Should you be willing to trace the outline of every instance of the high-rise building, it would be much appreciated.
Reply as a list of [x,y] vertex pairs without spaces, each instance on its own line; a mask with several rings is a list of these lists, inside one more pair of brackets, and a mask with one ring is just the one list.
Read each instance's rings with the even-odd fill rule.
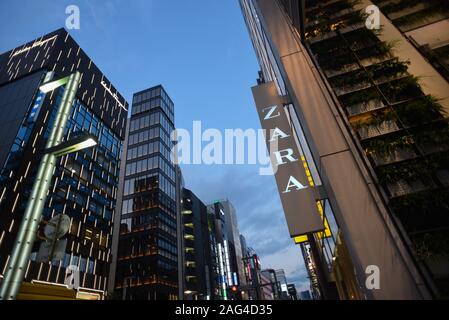
[[281,300],[282,298],[282,292],[281,288],[280,283],[277,278],[276,271],[273,269],[263,269],[265,270],[261,270],[261,276],[264,280],[264,281],[268,280],[270,284],[271,290],[273,296],[273,300]]
[[[225,229],[227,234],[228,244],[231,256],[232,271],[236,273],[232,275],[234,285],[245,285],[244,266],[243,268],[242,252],[238,222],[235,209],[232,203],[228,200],[220,200],[219,203],[221,203],[224,215],[223,215],[225,223]],[[214,206],[214,204],[209,206]]]
[[[185,183],[181,168],[178,164],[175,165],[176,185],[176,194],[177,213],[178,217],[177,222],[177,235],[180,235],[177,237],[178,265],[178,298],[181,300],[185,299],[185,281],[180,281],[181,279],[185,279],[185,259],[186,257],[184,253],[185,252],[184,239],[183,232],[184,234],[184,226],[182,216],[182,200],[183,194],[182,190],[185,188]],[[173,155],[176,160],[177,153],[173,152]],[[177,160],[174,161],[177,163]]]
[[230,286],[234,284],[232,279],[231,264],[231,257],[229,247],[228,235],[226,231],[224,213],[222,203],[217,202],[213,205],[208,205],[207,208],[209,216],[209,222],[211,230],[211,242],[214,265],[214,281],[215,281],[213,293],[213,300],[228,300]]
[[[218,201],[213,204],[208,205],[209,218],[213,227],[213,239],[212,244],[216,262],[215,273],[216,288],[215,293],[216,299],[221,300],[231,299],[237,295],[240,298],[241,291],[232,292],[232,288],[241,285],[241,280],[245,275],[240,275],[238,267],[238,257],[240,257],[240,262],[243,271],[242,255],[235,211],[230,202],[227,200],[225,201]],[[237,234],[239,248],[236,250],[234,238]]]
[[261,300],[274,300],[273,287],[273,286],[269,278],[267,278],[265,274],[260,273],[260,287],[261,297],[260,295]]
[[300,300],[311,300],[312,298],[309,290],[305,290],[307,291],[301,291],[300,294]]
[[182,201],[181,208],[183,228],[184,268],[184,299],[191,300],[210,300],[212,296],[212,288],[214,287],[215,275],[213,271],[210,234],[207,207],[191,190],[184,188],[182,194]]
[[[241,290],[245,290],[248,294],[248,298],[251,300],[263,300],[265,295],[264,294],[264,287],[261,280],[261,264],[258,256],[254,249],[248,248],[243,258],[244,271],[245,277],[245,285],[241,287]],[[270,290],[271,293],[271,287]]]
[[178,269],[178,248],[179,208],[177,202],[179,190],[177,190],[179,176],[171,157],[172,144],[171,134],[174,129],[174,104],[162,86],[159,85],[134,94],[131,115],[126,142],[127,146],[124,155],[126,162],[123,178],[123,190],[120,207],[116,214],[117,222],[120,221],[120,235],[118,240],[117,263],[115,281],[115,297],[123,299],[175,300],[179,298]]
[[[41,166],[41,161],[50,150],[44,150],[57,123],[63,127],[62,145],[86,134],[94,136],[99,142],[95,147],[57,156],[53,168],[44,179],[52,179],[47,197],[39,200],[45,202],[37,236],[24,275],[24,281],[53,288],[65,283],[66,272],[70,268],[79,270],[79,283],[75,285],[80,292],[86,291],[102,299],[106,294],[112,254],[111,247],[122,144],[124,138],[128,103],[69,34],[63,28],[0,55],[0,129],[1,133],[0,160],[1,173],[0,180],[0,279],[4,277],[33,186]],[[67,106],[67,113],[61,114],[61,105]],[[50,290],[41,295],[50,295]],[[56,221],[58,226],[52,229]]]
[[289,297],[288,288],[288,284],[284,269],[277,269],[276,271],[275,269],[276,278],[279,284],[280,290],[280,299],[288,299]]
[[287,287],[289,296],[291,300],[298,300],[297,292],[295,284],[288,284]]
[[248,254],[248,248],[245,236],[241,234],[240,237],[240,241],[242,252],[242,257],[246,257]]
[[[261,68],[257,86],[252,89],[263,128],[274,130],[282,148],[275,166],[279,169],[276,176],[290,234],[308,256],[306,263],[313,271],[322,298],[361,299],[425,299],[448,296],[449,290],[448,230],[449,226],[449,169],[448,165],[449,131],[445,114],[449,109],[449,84],[447,80],[448,6],[446,1],[425,2],[407,1],[291,0],[240,0],[241,7]],[[382,29],[375,26],[378,16]],[[379,5],[380,16],[372,3]]]

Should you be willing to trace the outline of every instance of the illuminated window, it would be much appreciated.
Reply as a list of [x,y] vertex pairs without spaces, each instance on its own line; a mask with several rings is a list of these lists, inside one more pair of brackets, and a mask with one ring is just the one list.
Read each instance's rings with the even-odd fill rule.
[[84,237],[87,240],[91,241],[92,239],[92,235],[93,233],[91,229],[86,228],[85,230]]
[[194,236],[192,235],[187,234],[183,237],[187,240],[194,240]]

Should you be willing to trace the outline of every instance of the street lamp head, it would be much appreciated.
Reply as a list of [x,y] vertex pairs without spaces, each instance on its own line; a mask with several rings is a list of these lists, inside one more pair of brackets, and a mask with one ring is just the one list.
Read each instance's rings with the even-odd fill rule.
[[59,157],[71,153],[78,152],[78,151],[92,147],[98,144],[98,138],[91,134],[81,134],[76,137],[46,150],[45,153],[49,153],[55,155],[53,156]]
[[79,146],[80,150],[83,149],[89,148],[94,146],[97,145],[98,142],[93,138],[88,138],[88,139],[80,143]]
[[66,84],[68,82],[69,78],[69,76],[60,79],[48,82],[44,84],[39,88],[41,92],[46,93],[50,92],[61,86]]

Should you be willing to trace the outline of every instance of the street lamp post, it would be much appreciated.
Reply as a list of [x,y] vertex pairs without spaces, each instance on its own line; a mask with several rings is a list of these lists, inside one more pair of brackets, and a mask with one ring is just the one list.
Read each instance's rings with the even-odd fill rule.
[[59,105],[51,132],[46,144],[46,149],[39,166],[37,175],[26,208],[6,271],[4,279],[1,286],[0,295],[0,300],[14,300],[19,292],[35,239],[48,193],[56,166],[56,158],[65,154],[80,150],[86,147],[90,147],[96,144],[95,138],[89,136],[86,141],[77,141],[73,144],[69,142],[61,143],[62,141],[72,106],[81,77],[80,72],[76,72],[64,78],[46,83],[40,87],[40,90],[45,93],[52,91],[61,86],[66,85],[65,90],[60,105]]

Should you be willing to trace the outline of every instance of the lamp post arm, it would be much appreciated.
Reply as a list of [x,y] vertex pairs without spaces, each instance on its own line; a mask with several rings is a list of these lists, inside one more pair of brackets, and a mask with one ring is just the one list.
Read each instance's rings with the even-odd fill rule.
[[[26,270],[34,243],[49,189],[56,166],[56,157],[52,154],[46,154],[42,157],[37,174],[18,233],[9,262],[7,266],[4,280],[3,280],[0,292],[0,299],[5,300],[14,300],[18,295]],[[56,115],[55,120],[46,147],[50,148],[58,144],[62,141],[70,112],[80,80],[81,75],[78,71],[69,76],[63,96]]]

